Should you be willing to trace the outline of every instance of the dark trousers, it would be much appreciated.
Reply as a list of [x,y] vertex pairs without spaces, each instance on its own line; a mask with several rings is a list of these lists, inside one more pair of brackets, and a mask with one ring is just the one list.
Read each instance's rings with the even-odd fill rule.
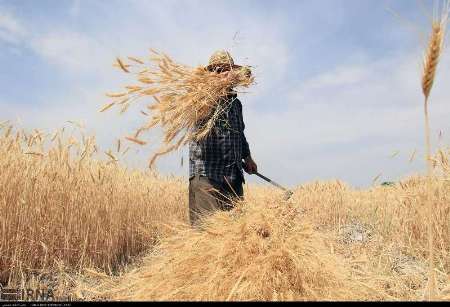
[[233,208],[233,202],[239,200],[243,200],[243,185],[242,180],[238,180],[234,181],[221,183],[202,176],[195,176],[189,180],[189,217],[191,225],[194,226],[198,225],[199,220],[203,216],[214,213],[214,211],[219,210],[227,211]]

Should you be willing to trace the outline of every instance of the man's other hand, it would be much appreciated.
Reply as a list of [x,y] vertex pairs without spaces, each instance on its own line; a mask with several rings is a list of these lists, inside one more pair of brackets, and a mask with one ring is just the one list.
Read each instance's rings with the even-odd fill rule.
[[251,156],[250,156],[245,159],[244,168],[244,170],[249,174],[255,174],[257,171],[257,165],[253,160]]

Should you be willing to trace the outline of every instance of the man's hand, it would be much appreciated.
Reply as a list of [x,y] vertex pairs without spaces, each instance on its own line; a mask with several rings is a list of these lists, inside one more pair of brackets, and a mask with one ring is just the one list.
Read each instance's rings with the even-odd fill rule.
[[244,168],[244,169],[249,175],[253,174],[257,172],[257,165],[253,160],[251,156],[250,156],[245,159]]

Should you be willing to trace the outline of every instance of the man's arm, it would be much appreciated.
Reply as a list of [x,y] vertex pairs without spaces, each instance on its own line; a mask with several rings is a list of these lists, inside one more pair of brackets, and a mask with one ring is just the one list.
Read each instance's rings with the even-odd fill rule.
[[255,162],[253,161],[247,140],[244,132],[245,128],[245,125],[243,120],[242,109],[242,105],[239,100],[239,115],[241,123],[242,128],[241,132],[242,152],[242,158],[245,160],[244,169],[247,173],[252,174],[257,172],[257,166]]
[[251,155],[248,142],[247,141],[243,130],[242,132],[241,138],[242,142],[242,155],[243,159],[245,159],[251,156]]

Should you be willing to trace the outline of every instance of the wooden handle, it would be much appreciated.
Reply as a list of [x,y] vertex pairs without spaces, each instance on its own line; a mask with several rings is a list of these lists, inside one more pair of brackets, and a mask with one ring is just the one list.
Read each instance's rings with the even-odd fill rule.
[[[275,186],[285,191],[289,191],[288,190],[279,184],[272,180],[257,172],[255,172],[254,175],[256,175],[269,183],[270,183]],[[245,163],[243,160],[242,163],[243,167],[245,164]]]
[[281,189],[285,191],[287,191],[287,189],[282,186],[274,181],[257,172],[255,173],[254,174],[266,181]]

